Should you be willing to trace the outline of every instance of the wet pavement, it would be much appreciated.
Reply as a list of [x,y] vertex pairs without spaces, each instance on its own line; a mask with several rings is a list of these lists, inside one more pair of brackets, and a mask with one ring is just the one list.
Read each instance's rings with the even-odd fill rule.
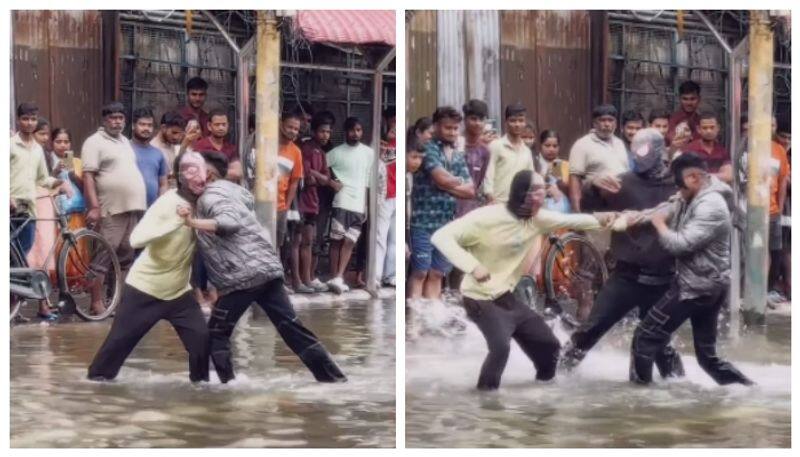
[[285,345],[263,313],[246,313],[232,337],[237,379],[226,385],[219,384],[212,367],[212,383],[193,385],[189,382],[186,354],[169,323],[161,322],[145,337],[127,361],[116,382],[96,383],[85,380],[87,366],[107,333],[110,322],[18,325],[10,329],[10,368],[11,386],[10,446],[14,447],[395,447],[395,302],[393,298],[369,301],[341,301],[296,305],[298,315],[320,338],[350,380],[342,384],[318,384],[298,359]]
[[[406,447],[789,447],[791,443],[791,396],[790,318],[785,315],[770,315],[766,329],[747,331],[736,339],[720,338],[720,352],[757,383],[756,387],[718,386],[699,367],[693,353],[689,325],[682,327],[676,341],[687,371],[685,379],[658,382],[648,387],[634,386],[628,382],[629,345],[634,323],[617,327],[598,344],[574,373],[557,377],[553,384],[538,384],[533,382],[534,368],[515,343],[499,391],[486,393],[477,391],[474,386],[486,351],[483,337],[474,325],[465,319],[461,308],[439,304],[428,304],[409,314],[410,327],[406,347]],[[555,321],[555,333],[563,343],[569,334]]]

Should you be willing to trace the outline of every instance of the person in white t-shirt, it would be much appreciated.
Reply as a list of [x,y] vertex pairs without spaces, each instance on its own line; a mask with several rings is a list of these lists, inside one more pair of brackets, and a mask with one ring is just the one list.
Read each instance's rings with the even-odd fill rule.
[[337,192],[333,201],[332,219],[330,236],[332,241],[330,250],[331,280],[327,283],[335,293],[342,293],[350,290],[342,279],[362,230],[362,226],[366,219],[366,198],[370,180],[370,174],[375,156],[373,150],[360,142],[363,135],[363,128],[359,119],[351,117],[345,120],[344,127],[346,134],[346,142],[327,153],[326,158],[328,166],[336,177],[339,184],[334,187]]

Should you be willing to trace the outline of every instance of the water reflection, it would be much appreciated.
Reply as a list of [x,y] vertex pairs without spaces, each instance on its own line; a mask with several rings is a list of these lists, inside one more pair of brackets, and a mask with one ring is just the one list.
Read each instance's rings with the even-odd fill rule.
[[[687,374],[683,380],[661,381],[650,387],[633,386],[627,381],[628,357],[632,323],[609,334],[574,373],[568,376],[558,376],[553,384],[534,384],[534,367],[514,343],[499,392],[482,393],[474,388],[486,350],[485,343],[475,325],[465,321],[462,309],[440,303],[412,304],[408,315],[409,327],[406,348],[406,446],[411,447],[776,447],[788,447],[790,443],[790,323],[788,319],[772,319],[766,331],[746,333],[734,341],[721,341],[721,351],[759,385],[753,389],[740,386],[719,387],[699,367],[693,354],[688,326],[679,331],[677,344],[684,358]],[[569,334],[556,324],[556,336],[564,342]]]
[[123,368],[117,382],[101,384],[85,381],[86,367],[108,331],[108,323],[90,324],[28,325],[11,328],[11,447],[301,447],[393,447],[395,443],[395,323],[394,300],[298,306],[298,315],[317,334],[349,377],[348,384],[317,384],[296,356],[285,346],[266,317],[246,313],[232,339],[238,378],[227,385],[218,384],[212,369],[212,384],[193,386],[188,381],[186,356],[171,326],[161,322],[139,345]]

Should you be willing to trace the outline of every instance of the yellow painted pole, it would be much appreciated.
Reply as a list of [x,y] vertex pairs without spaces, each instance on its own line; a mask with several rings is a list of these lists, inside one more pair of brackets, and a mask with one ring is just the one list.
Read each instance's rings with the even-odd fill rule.
[[774,55],[774,39],[768,12],[764,10],[752,10],[750,14],[750,26],[749,37],[750,51],[749,60],[748,103],[749,109],[747,209],[746,252],[743,317],[747,324],[764,325],[767,297],[769,221],[769,164],[771,156],[771,138]]
[[255,200],[255,211],[260,223],[268,229],[274,247],[276,242],[277,188],[278,175],[277,164],[279,147],[278,136],[280,84],[280,36],[274,11],[258,11],[256,53],[256,129],[255,182],[254,194]]

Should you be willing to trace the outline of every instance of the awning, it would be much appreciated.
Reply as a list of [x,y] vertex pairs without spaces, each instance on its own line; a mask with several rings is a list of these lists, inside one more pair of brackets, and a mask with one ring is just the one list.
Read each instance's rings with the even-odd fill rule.
[[294,20],[295,28],[303,37],[312,42],[321,43],[344,44],[383,44],[395,47],[396,40],[395,33],[395,12],[390,10],[359,10],[355,11],[331,10],[323,10],[309,11],[298,11]]

